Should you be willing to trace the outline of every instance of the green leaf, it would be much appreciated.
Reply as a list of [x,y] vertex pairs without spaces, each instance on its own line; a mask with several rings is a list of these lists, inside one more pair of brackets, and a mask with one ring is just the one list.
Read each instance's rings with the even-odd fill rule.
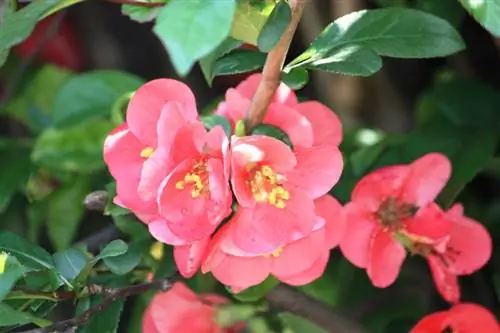
[[173,247],[165,244],[157,243],[160,246],[162,246],[162,256],[160,260],[159,264],[155,272],[155,279],[159,279],[172,276],[177,270],[177,268],[173,256]]
[[[9,48],[18,44],[27,38],[33,30],[36,24],[37,20],[39,20],[44,12],[55,4],[56,4],[58,0],[38,0],[32,2],[27,6],[12,14],[6,16],[4,20],[2,20],[0,28],[0,54],[6,52]],[[0,66],[3,64],[1,61]]]
[[[151,21],[155,19],[159,14],[162,8],[163,7],[145,7],[133,5],[123,4],[121,7],[122,14],[127,16],[131,19],[138,22],[142,23]],[[138,2],[150,3],[155,2],[162,2],[157,0],[153,1],[145,0],[139,0]]]
[[291,149],[293,149],[293,145],[290,139],[286,133],[284,131],[277,127],[272,125],[266,124],[259,124],[252,129],[251,134],[254,135],[263,135],[272,137],[277,139],[283,142],[288,145]]
[[136,266],[140,264],[142,257],[142,252],[144,249],[144,242],[137,242],[139,243],[134,243],[129,246],[127,251],[123,254],[116,256],[103,258],[104,264],[109,268],[112,273],[119,275],[124,275],[132,271]]
[[24,268],[16,258],[5,253],[0,253],[0,302],[2,302],[5,297],[15,285],[18,280],[29,270]]
[[27,183],[31,173],[30,151],[29,146],[25,146],[18,142],[0,139],[6,145],[0,145],[0,156],[2,156],[2,163],[0,163],[0,214],[4,211],[10,203],[11,199],[15,192]]
[[85,255],[81,251],[71,248],[64,251],[55,253],[53,256],[57,271],[66,279],[72,281],[76,279],[80,273],[86,266],[87,262]]
[[266,54],[255,51],[243,49],[238,49],[222,57],[215,62],[212,75],[214,76],[231,75],[245,73],[259,69],[263,67],[266,59]]
[[49,169],[56,173],[63,171],[86,173],[91,173],[104,168],[105,165],[102,156],[103,144],[106,136],[112,130],[114,126],[111,122],[102,120],[96,120],[79,125],[69,129],[59,129],[51,128],[44,131],[38,138],[31,156],[33,162]]
[[306,67],[310,69],[320,70],[344,75],[359,76],[369,76],[379,71],[382,67],[382,59],[376,53],[369,49],[358,45],[349,45],[333,50],[322,58],[312,61]]
[[108,197],[106,206],[104,211],[104,215],[117,216],[121,216],[130,214],[129,210],[118,205],[114,204],[113,199],[115,198],[116,194],[116,182],[112,182],[105,186],[108,192]]
[[279,41],[282,35],[286,30],[291,20],[291,10],[289,4],[284,0],[280,0],[271,13],[265,23],[258,37],[257,44],[260,51],[265,52],[270,52]]
[[135,240],[142,240],[147,239],[151,236],[145,224],[141,222],[132,214],[127,214],[129,215],[113,216],[113,220],[117,228],[122,232],[129,235]]
[[51,323],[50,321],[42,318],[38,318],[30,313],[17,310],[10,306],[5,303],[0,303],[0,327],[4,327],[34,323],[41,327],[50,325]]
[[231,36],[248,44],[257,45],[257,40],[263,27],[275,5],[274,0],[265,0],[256,5],[250,0],[246,1],[240,1],[237,7],[231,31]]
[[387,8],[385,9],[363,10],[346,15],[336,20],[326,27],[306,51],[294,60],[289,66],[295,67],[301,64],[306,64],[324,57],[334,49],[350,45],[357,45],[371,49],[380,56],[385,56],[401,58],[426,58],[447,56],[463,49],[465,45],[457,31],[445,20],[428,13],[406,8]]
[[48,236],[56,249],[60,251],[69,247],[73,242],[81,222],[85,209],[83,204],[85,196],[90,192],[90,179],[85,176],[80,176],[72,182],[65,184],[59,188],[51,195],[48,208],[47,225]]
[[55,13],[73,5],[83,2],[85,0],[59,0],[56,5],[55,5],[44,13],[41,18],[42,19],[43,19]]
[[171,0],[168,5],[163,8],[157,19],[153,30],[160,39],[168,51],[172,62],[178,74],[184,76],[188,74],[194,63],[216,49],[229,35],[236,6],[235,0],[228,0],[224,1],[214,0],[191,0],[187,6],[185,0]]
[[201,117],[201,121],[208,130],[210,130],[215,127],[217,126],[221,126],[228,137],[230,137],[232,132],[232,130],[231,126],[229,122],[224,116],[220,115],[209,115],[211,116],[207,116]]
[[459,0],[460,2],[473,17],[484,27],[491,33],[497,37],[500,37],[500,0]]
[[54,269],[54,263],[51,255],[42,248],[27,241],[15,233],[4,231],[0,231],[0,251],[1,251],[16,257],[22,265],[34,269]]
[[289,87],[294,90],[299,90],[303,88],[308,82],[309,80],[309,75],[307,70],[299,67],[300,68],[295,68],[282,73],[281,77],[283,82]]
[[207,82],[210,87],[213,81],[214,75],[213,76],[214,66],[216,62],[219,58],[236,49],[242,45],[241,41],[236,40],[230,37],[229,37],[212,52],[200,60],[200,67]]
[[128,245],[122,240],[115,240],[106,245],[106,247],[96,256],[95,260],[98,260],[106,258],[114,257],[122,255],[126,253],[128,249]]
[[417,0],[413,7],[416,9],[424,11],[433,14],[442,18],[446,20],[455,27],[458,28],[465,17],[465,11],[457,0],[442,0],[438,1],[432,0]]
[[310,333],[328,333],[326,331],[316,325],[305,319],[294,315],[289,313],[283,313],[278,316],[284,321],[286,327],[290,329],[284,332],[289,333],[301,333],[305,332]]
[[54,103],[53,112],[54,125],[59,128],[67,128],[98,118],[110,115],[114,102],[124,94],[138,89],[145,81],[133,75],[124,72],[113,70],[97,70],[76,76],[66,82],[57,95]]
[[270,275],[268,278],[258,285],[249,288],[239,293],[234,293],[227,287],[228,291],[232,293],[233,297],[243,302],[254,302],[264,298],[267,293],[277,285],[279,284],[279,281]]

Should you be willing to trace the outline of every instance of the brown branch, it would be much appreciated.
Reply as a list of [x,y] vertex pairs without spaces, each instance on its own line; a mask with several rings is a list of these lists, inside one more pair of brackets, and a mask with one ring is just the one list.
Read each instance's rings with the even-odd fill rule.
[[292,11],[292,17],[289,25],[278,43],[268,55],[262,73],[262,79],[253,98],[247,114],[246,125],[246,130],[249,131],[254,127],[263,121],[268,107],[281,81],[281,73],[289,47],[302,15],[304,9],[309,0],[290,0]]
[[147,2],[132,0],[104,0],[112,3],[121,4],[131,5],[134,6],[148,8],[154,8],[161,7],[165,6],[165,2]]

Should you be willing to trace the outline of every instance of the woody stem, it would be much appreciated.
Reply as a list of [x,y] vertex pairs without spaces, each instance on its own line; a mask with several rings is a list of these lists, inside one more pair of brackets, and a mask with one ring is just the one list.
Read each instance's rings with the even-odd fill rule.
[[263,121],[268,107],[281,81],[281,73],[289,47],[303,13],[305,7],[309,0],[290,0],[292,15],[291,20],[287,28],[274,48],[268,53],[262,73],[262,79],[251,102],[251,104],[247,114],[246,125],[247,132]]

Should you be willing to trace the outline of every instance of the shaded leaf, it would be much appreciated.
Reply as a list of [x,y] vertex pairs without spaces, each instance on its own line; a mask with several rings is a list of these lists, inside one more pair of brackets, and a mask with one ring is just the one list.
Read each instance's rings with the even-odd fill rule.
[[127,252],[128,248],[128,245],[122,240],[114,240],[105,246],[105,248],[96,256],[95,260],[98,260],[111,257],[115,257],[123,254]]
[[260,51],[265,52],[271,51],[278,42],[288,26],[291,20],[291,10],[289,4],[284,0],[280,0],[273,9],[271,13],[265,23],[261,31],[258,36],[257,45]]
[[142,253],[144,249],[144,242],[140,242],[138,243],[134,243],[129,246],[127,251],[123,254],[117,256],[111,257],[106,257],[102,259],[104,263],[110,270],[114,274],[120,275],[124,275],[132,271],[136,266],[140,264],[142,257]]
[[24,266],[35,269],[54,269],[54,263],[50,254],[42,248],[29,242],[15,233],[4,231],[0,231],[0,251],[4,252],[13,256]]
[[39,326],[47,326],[51,324],[51,321],[41,318],[39,318],[27,312],[19,311],[10,306],[5,303],[0,303],[0,327],[12,326],[26,324],[30,323],[34,323]]
[[[151,21],[155,19],[159,14],[162,8],[163,7],[144,7],[132,5],[124,4],[121,7],[122,14],[127,16],[131,19],[138,22],[142,23]],[[144,3],[153,2],[162,2],[157,0],[152,1],[146,0],[140,0],[140,2],[146,2]]]
[[214,76],[231,75],[244,73],[253,71],[259,69],[263,67],[266,59],[266,54],[255,51],[243,49],[238,49],[226,55],[219,59],[215,62],[212,75]]
[[465,17],[466,13],[458,1],[454,0],[442,0],[438,1],[432,0],[417,0],[413,7],[420,10],[433,14],[442,18],[446,20],[455,27],[458,28]]
[[217,126],[221,126],[228,137],[230,137],[232,133],[232,129],[230,124],[228,120],[223,116],[215,114],[213,115],[201,117],[201,121],[208,130],[210,130],[215,127]]
[[23,267],[20,263],[16,258],[5,253],[0,253],[0,302],[2,302],[5,297],[15,285],[18,280],[29,270]]
[[268,278],[258,285],[248,288],[243,291],[238,293],[234,293],[227,287],[228,291],[232,293],[233,297],[243,302],[253,302],[257,301],[261,299],[272,289],[280,282],[275,278],[270,275]]
[[272,137],[277,139],[288,145],[289,147],[293,149],[293,145],[289,137],[284,131],[277,127],[272,125],[266,124],[259,124],[252,129],[251,134],[254,135],[263,135]]
[[56,268],[59,273],[65,278],[71,281],[75,280],[84,268],[87,263],[85,255],[80,251],[76,249],[71,248],[64,251],[55,253],[53,256]]
[[242,45],[242,42],[234,39],[229,36],[225,41],[218,46],[215,50],[200,60],[200,67],[207,82],[209,86],[211,86],[215,75],[213,74],[214,68],[215,63],[219,58],[236,49]]
[[286,72],[282,72],[281,78],[284,83],[289,87],[294,90],[299,90],[301,89],[308,83],[309,79],[309,75],[307,70],[303,68],[299,67],[300,68],[295,68],[290,70]]
[[497,37],[500,37],[500,0],[459,0],[460,2],[473,17],[484,27],[491,33]]

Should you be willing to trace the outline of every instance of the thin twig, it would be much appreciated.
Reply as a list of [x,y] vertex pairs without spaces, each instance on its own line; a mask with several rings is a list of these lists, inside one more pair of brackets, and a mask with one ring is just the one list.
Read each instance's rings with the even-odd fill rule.
[[291,20],[289,25],[278,43],[268,55],[262,73],[262,79],[253,98],[247,114],[246,125],[247,132],[263,121],[268,107],[281,81],[281,72],[292,40],[302,15],[304,9],[309,0],[290,0],[292,15]]
[[119,4],[123,4],[135,6],[139,7],[152,8],[162,7],[165,6],[165,2],[147,2],[131,0],[104,0],[106,1]]

